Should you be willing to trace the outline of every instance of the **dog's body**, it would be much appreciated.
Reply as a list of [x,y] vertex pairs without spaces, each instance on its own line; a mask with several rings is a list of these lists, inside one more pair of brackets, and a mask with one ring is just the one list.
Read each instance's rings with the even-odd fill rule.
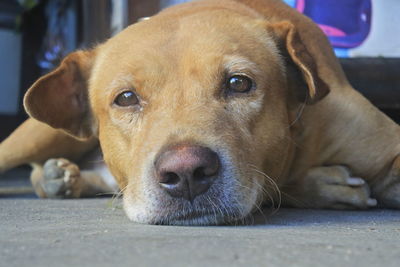
[[[350,86],[325,36],[311,21],[277,0],[244,0],[240,1],[199,1],[170,8],[146,21],[135,24],[91,51],[77,52],[67,57],[58,69],[42,78],[32,86],[25,98],[25,107],[32,117],[0,145],[0,171],[26,163],[33,164],[32,183],[40,197],[83,197],[111,191],[117,188],[110,180],[111,175],[102,162],[81,173],[76,165],[64,159],[45,161],[50,158],[60,157],[75,161],[100,144],[107,164],[120,189],[124,191],[124,206],[128,216],[135,221],[149,223],[194,224],[214,224],[244,218],[262,202],[282,200],[286,204],[298,207],[337,208],[367,208],[378,204],[383,207],[400,208],[400,127],[374,107]],[[64,132],[83,139],[77,140]],[[60,129],[56,130],[38,121]],[[279,197],[277,185],[282,193]]]

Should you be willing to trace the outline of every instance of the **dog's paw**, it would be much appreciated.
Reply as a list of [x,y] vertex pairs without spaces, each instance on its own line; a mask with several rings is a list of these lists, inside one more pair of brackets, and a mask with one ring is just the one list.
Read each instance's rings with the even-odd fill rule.
[[310,169],[306,178],[307,195],[308,193],[307,201],[311,206],[319,208],[346,209],[365,209],[377,206],[377,200],[371,197],[371,192],[367,183],[361,178],[351,176],[349,171],[346,167],[340,166],[332,166],[328,167],[321,167]]
[[50,159],[43,165],[43,178],[41,182],[41,186],[47,197],[48,198],[77,198],[81,196],[82,186],[79,167],[76,165],[65,159]]
[[395,159],[391,168],[388,174],[383,178],[374,182],[372,189],[374,196],[376,196],[379,201],[380,206],[388,208],[400,209],[400,155],[395,158]]

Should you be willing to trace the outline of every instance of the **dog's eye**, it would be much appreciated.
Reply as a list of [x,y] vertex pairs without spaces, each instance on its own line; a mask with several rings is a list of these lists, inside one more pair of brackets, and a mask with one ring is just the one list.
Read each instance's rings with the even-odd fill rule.
[[253,87],[253,83],[251,79],[245,76],[241,75],[235,75],[231,77],[230,77],[227,83],[227,87],[229,91],[236,93],[246,93],[250,91]]
[[130,91],[125,91],[121,93],[115,98],[114,103],[119,106],[124,107],[133,106],[138,104],[139,102],[139,100],[137,96],[134,92]]

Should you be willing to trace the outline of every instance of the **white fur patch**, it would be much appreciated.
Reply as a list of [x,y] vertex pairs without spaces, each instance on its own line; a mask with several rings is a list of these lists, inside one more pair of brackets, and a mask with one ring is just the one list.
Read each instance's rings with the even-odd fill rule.
[[116,192],[118,192],[119,188],[117,183],[115,179],[111,173],[110,172],[103,159],[100,149],[98,149],[90,153],[82,160],[81,169],[84,170],[89,170],[95,172],[99,175],[100,175],[103,181],[111,188]]
[[118,184],[117,184],[115,179],[109,170],[105,163],[101,164],[97,164],[95,167],[94,171],[96,171],[100,176],[101,174],[102,179],[109,187],[114,189],[116,192],[118,189]]

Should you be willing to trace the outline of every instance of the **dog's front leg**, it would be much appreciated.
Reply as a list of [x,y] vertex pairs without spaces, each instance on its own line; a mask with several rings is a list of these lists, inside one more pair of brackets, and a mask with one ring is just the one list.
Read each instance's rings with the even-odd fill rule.
[[293,183],[282,188],[283,193],[282,198],[284,204],[291,206],[303,208],[317,208],[340,209],[366,209],[377,205],[377,201],[371,197],[371,192],[367,183],[362,179],[358,177],[352,177],[349,171],[346,167],[338,165],[339,166],[316,167],[309,169],[302,178],[297,180]]
[[35,165],[31,175],[31,181],[37,195],[42,198],[70,198],[93,197],[103,194],[113,194],[118,190],[116,185],[111,185],[106,182],[107,178],[110,174],[98,169],[86,170],[80,170],[78,166],[66,159],[59,158],[61,159],[50,159],[43,165]]

